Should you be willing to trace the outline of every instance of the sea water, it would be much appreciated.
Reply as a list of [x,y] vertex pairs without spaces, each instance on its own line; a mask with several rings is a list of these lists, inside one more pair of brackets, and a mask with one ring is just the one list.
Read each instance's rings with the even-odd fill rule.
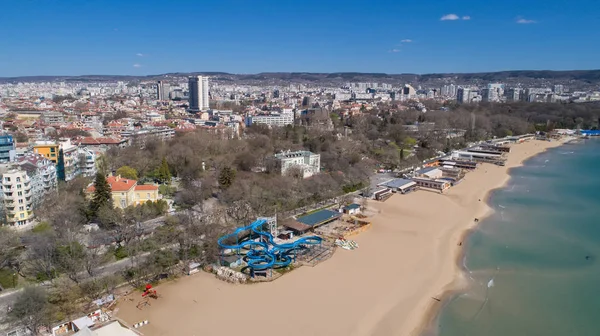
[[507,335],[582,336],[600,336],[600,140],[592,140],[577,144],[568,144],[545,152],[526,161],[524,166],[511,170],[511,179],[505,188],[493,192],[490,202],[496,213],[481,222],[463,245],[466,250],[464,264],[472,285],[467,289],[452,296],[439,313],[435,326],[440,336],[503,336]]

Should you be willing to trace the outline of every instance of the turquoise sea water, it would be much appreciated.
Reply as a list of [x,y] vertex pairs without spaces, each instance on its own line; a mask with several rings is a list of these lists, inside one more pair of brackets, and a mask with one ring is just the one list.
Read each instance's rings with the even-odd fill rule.
[[506,335],[583,336],[600,336],[600,140],[588,140],[582,144],[570,144],[547,151],[527,161],[524,166],[511,171],[512,177],[506,188],[493,192],[490,203],[496,210],[495,214],[481,223],[465,243],[466,253],[464,263],[473,285],[465,291],[455,294],[440,312],[435,327],[439,336],[502,336]]

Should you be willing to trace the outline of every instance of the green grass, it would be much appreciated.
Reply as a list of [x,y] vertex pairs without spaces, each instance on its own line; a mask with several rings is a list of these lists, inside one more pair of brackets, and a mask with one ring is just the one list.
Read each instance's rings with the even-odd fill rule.
[[13,288],[17,286],[18,286],[19,282],[18,275],[17,276],[13,275],[15,274],[12,270],[6,269],[0,269],[0,284],[3,288],[7,289],[8,288]]

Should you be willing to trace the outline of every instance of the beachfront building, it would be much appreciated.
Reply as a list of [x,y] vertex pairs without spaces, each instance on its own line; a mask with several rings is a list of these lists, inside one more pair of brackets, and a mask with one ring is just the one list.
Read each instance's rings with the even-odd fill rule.
[[431,179],[427,178],[413,177],[412,179],[416,184],[419,188],[431,189],[439,191],[443,193],[443,192],[451,187],[451,181],[444,179]]
[[414,176],[416,177],[420,177],[432,179],[438,179],[443,177],[443,171],[440,169],[436,167],[426,167],[415,171]]
[[[107,181],[111,189],[112,198],[115,206],[121,208],[125,208],[129,206],[133,206],[140,205],[148,201],[154,202],[159,200],[158,187],[154,185],[138,185],[136,180],[126,179],[119,176],[111,176],[107,177]],[[90,198],[95,189],[93,183],[85,190]]]
[[291,219],[283,223],[283,225],[297,234],[303,234],[318,227],[332,222],[340,218],[342,214],[336,211],[329,210],[327,209],[323,209],[307,215],[296,218],[295,220]]
[[456,151],[452,153],[451,158],[456,159],[473,161],[484,162],[500,161],[504,159],[501,154],[484,153],[465,151]]
[[2,174],[2,189],[6,221],[9,226],[20,228],[26,227],[32,223],[34,217],[33,212],[33,204],[32,185],[31,180],[26,171],[14,168],[7,171]]
[[400,178],[395,178],[397,179],[392,179],[379,184],[378,183],[378,187],[383,187],[394,193],[400,193],[405,194],[415,190],[417,185],[414,181],[406,179]]
[[299,169],[304,179],[319,173],[320,169],[320,154],[315,154],[309,151],[294,151],[296,152],[287,151],[275,155],[271,160],[272,164],[269,165],[269,170],[279,171],[283,176],[287,175],[295,168]]

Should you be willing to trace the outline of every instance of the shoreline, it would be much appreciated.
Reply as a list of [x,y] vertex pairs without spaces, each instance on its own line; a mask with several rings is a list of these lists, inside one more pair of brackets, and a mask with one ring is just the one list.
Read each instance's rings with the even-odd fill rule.
[[[481,221],[493,211],[488,202],[493,191],[507,184],[510,178],[510,170],[549,148],[561,146],[564,141],[532,141],[512,146],[506,166],[484,164],[466,175],[465,180],[443,193],[418,191],[405,195],[395,194],[385,202],[369,201],[369,207],[377,210],[378,214],[370,218],[374,226],[369,230],[352,238],[360,244],[360,249],[351,251],[339,250],[329,259],[314,267],[301,267],[272,282],[244,286],[222,282],[210,274],[201,272],[156,287],[162,297],[143,310],[136,309],[137,296],[120,300],[118,316],[131,324],[143,320],[151,321],[139,331],[148,336],[209,334],[279,335],[283,329],[288,336],[320,335],[327,336],[357,336],[422,335],[454,292],[467,284],[461,264],[465,244],[458,246]],[[444,298],[439,303],[431,297]],[[476,224],[472,218],[481,219]]]
[[[516,162],[512,162],[504,167],[506,176],[501,183],[487,191],[482,199],[486,208],[485,213],[478,217],[478,222],[473,222],[466,226],[460,235],[459,240],[463,245],[456,245],[452,253],[455,257],[454,264],[456,268],[454,278],[451,282],[447,283],[440,291],[440,295],[434,296],[440,300],[439,304],[430,303],[422,315],[423,317],[419,323],[410,334],[415,336],[424,335],[436,335],[437,329],[434,324],[438,319],[440,311],[449,303],[456,293],[460,292],[469,286],[466,276],[468,270],[465,264],[466,255],[465,242],[478,227],[481,223],[495,213],[495,209],[491,205],[491,200],[493,193],[506,187],[512,178],[511,171],[516,168],[522,167],[527,161],[553,148],[559,147],[570,142],[571,138],[566,138],[552,142],[553,146],[546,146],[541,150],[525,156]],[[510,162],[510,152],[508,156]]]

